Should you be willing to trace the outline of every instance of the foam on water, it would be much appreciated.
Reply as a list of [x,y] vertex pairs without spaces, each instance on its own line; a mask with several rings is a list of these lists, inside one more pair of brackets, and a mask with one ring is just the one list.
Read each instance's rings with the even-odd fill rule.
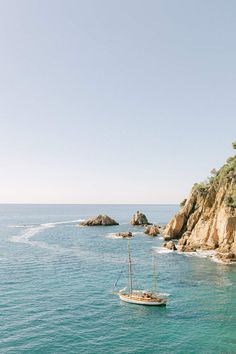
[[189,257],[208,258],[210,260],[220,264],[224,264],[224,262],[223,262],[216,257],[216,252],[213,250],[198,250],[195,252],[183,252],[176,250],[177,251],[166,249],[168,248],[162,247],[153,247],[156,253],[162,254],[169,253],[174,253],[188,257]]
[[175,251],[167,249],[168,248],[162,247],[153,247],[154,251],[157,253],[162,254],[167,253],[171,253],[175,252]]
[[[43,243],[32,241],[31,240],[32,237],[48,229],[56,227],[57,225],[66,224],[71,224],[83,221],[83,219],[79,219],[77,220],[67,221],[63,221],[47,223],[43,223],[38,225],[34,225],[24,226],[25,230],[22,234],[13,236],[11,237],[10,241],[15,242],[31,244],[38,245],[38,246],[43,244]],[[17,225],[14,227],[19,227],[19,225]],[[13,225],[9,227],[13,227],[15,226]]]
[[28,226],[24,225],[10,225],[7,227],[12,228],[24,228]]
[[188,257],[193,257],[191,256],[195,257],[206,258],[211,258],[215,255],[215,251],[213,250],[198,250],[195,252],[183,252],[177,251],[177,253],[182,254]]
[[187,257],[191,257],[206,258],[216,263],[222,264],[226,264],[220,260],[216,257],[216,251],[212,250],[198,250],[195,252],[181,252],[177,250],[176,253],[183,255]]
[[108,233],[105,237],[109,239],[122,239],[123,237],[122,236],[118,236],[113,233]]

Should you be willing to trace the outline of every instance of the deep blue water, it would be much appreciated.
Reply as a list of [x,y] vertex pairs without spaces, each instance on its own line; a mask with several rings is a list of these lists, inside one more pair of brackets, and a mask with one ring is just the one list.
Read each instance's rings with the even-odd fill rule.
[[[179,207],[172,205],[0,205],[0,353],[137,353],[236,353],[236,267],[217,264],[208,259],[174,253],[163,253],[160,247],[163,242],[159,237],[153,238],[143,234],[141,228],[129,226],[128,221],[136,210],[143,211],[153,223],[165,224]],[[147,307],[122,303],[112,292],[113,285],[122,270],[126,271],[127,240],[112,238],[111,233],[129,230],[135,232],[135,237],[131,240],[132,254],[137,283],[145,288],[152,286],[152,252],[156,251],[158,288],[161,292],[170,294],[170,301],[166,308]],[[83,228],[75,221],[100,213],[106,213],[120,222],[120,226]],[[126,276],[121,276],[118,288],[124,287],[126,283]]]

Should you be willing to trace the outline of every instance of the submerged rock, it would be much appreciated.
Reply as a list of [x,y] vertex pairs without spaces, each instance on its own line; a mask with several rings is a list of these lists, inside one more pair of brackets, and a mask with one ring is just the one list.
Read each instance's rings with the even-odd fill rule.
[[99,216],[88,218],[90,219],[80,222],[81,227],[82,226],[106,226],[119,225],[115,220],[106,215],[97,215]]
[[163,245],[163,247],[164,247],[170,250],[177,250],[175,243],[172,241],[167,241],[169,242],[165,242]]
[[139,212],[138,210],[133,216],[130,222],[133,225],[140,225],[144,226],[147,225],[151,225],[151,223],[149,223],[147,218],[144,214]]
[[127,238],[133,237],[132,232],[122,232],[114,234],[114,236],[118,237]]
[[147,226],[144,232],[146,234],[152,236],[156,236],[161,233],[160,232],[159,226],[155,225],[150,225],[148,226]]

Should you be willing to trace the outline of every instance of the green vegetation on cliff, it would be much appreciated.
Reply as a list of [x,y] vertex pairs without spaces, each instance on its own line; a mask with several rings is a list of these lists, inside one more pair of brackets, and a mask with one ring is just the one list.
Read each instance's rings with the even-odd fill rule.
[[[201,196],[207,195],[210,188],[213,188],[217,191],[224,184],[228,183],[229,187],[228,192],[225,198],[225,204],[229,207],[236,208],[236,154],[235,156],[229,157],[224,165],[217,171],[214,168],[211,172],[212,176],[207,179],[207,181],[200,183],[195,183],[193,187],[192,191],[198,191]],[[234,149],[236,149],[236,141],[232,143]]]

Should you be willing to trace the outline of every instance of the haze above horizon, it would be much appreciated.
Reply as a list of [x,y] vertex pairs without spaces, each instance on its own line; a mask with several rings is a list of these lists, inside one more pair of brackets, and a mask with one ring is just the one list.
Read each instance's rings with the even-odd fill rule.
[[230,143],[236,139],[235,99],[236,85],[236,24],[235,19],[236,5],[234,1],[204,0],[194,1],[155,0],[142,1],[132,0],[122,1],[94,0],[82,1],[40,0],[30,1],[2,0],[0,4],[0,43],[1,47],[0,68],[1,81],[0,90],[1,99],[0,112],[0,154],[2,170],[0,176],[0,203],[139,204],[176,204],[186,197],[194,183],[203,181],[210,173],[210,169],[220,167],[233,152]]

